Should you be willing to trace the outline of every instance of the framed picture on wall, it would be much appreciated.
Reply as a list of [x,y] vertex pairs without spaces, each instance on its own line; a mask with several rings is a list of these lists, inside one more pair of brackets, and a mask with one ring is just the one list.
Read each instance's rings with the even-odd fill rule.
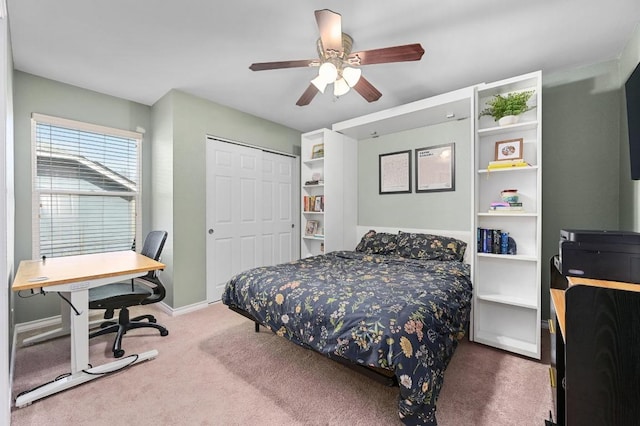
[[411,150],[402,151],[384,154],[379,154],[379,194],[411,193]]
[[432,192],[455,191],[455,143],[449,143],[415,150],[416,174],[416,192]]

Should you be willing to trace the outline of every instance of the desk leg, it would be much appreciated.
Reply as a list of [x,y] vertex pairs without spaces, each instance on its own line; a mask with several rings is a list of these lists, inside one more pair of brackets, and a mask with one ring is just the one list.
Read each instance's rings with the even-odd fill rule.
[[76,315],[75,311],[71,310],[69,315],[71,327],[71,375],[62,378],[35,389],[16,398],[16,407],[20,408],[30,404],[34,401],[81,384],[93,380],[102,376],[137,363],[154,358],[158,355],[158,350],[153,350],[128,357],[95,367],[89,368],[88,306],[88,289],[82,289],[65,294],[70,296],[70,301],[81,315]]
[[70,294],[71,304],[78,310],[79,314],[72,310],[70,313],[71,333],[71,372],[76,373],[89,368],[89,343],[88,312],[88,290],[84,290],[72,292]]
[[158,354],[157,349],[139,354],[135,359],[128,357],[109,363],[86,370],[87,372],[80,371],[68,376],[47,384],[22,395],[17,398],[15,403],[16,407],[21,408],[28,405],[37,400],[76,386],[101,377],[105,374],[116,371],[127,366],[139,363],[143,361],[155,358]]
[[[60,299],[61,303],[61,327],[36,335],[30,337],[23,340],[22,345],[25,346],[49,340],[55,338],[68,335],[70,334],[70,327],[71,319],[70,315],[71,311],[70,306],[62,299]],[[62,293],[68,300],[71,293]]]

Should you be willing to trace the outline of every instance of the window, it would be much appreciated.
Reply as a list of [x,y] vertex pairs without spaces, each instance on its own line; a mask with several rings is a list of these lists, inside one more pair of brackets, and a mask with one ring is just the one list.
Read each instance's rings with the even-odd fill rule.
[[124,250],[132,248],[139,233],[141,134],[37,114],[32,114],[33,200],[33,251],[35,259],[42,256],[53,257]]

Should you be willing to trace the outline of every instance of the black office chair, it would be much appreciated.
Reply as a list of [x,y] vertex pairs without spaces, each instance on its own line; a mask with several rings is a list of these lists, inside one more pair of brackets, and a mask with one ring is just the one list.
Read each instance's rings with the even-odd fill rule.
[[[149,327],[156,328],[162,337],[168,335],[168,329],[156,323],[154,315],[143,315],[130,319],[128,307],[156,303],[164,299],[166,294],[165,288],[157,276],[156,271],[151,271],[146,275],[127,282],[110,284],[90,289],[89,294],[89,309],[105,309],[104,319],[113,319],[115,309],[120,309],[118,321],[105,321],[100,325],[101,329],[89,334],[90,338],[110,333],[117,332],[113,347],[113,353],[116,358],[122,357],[126,351],[121,349],[122,337],[131,329]],[[168,234],[164,231],[152,231],[146,237],[141,254],[158,261]]]

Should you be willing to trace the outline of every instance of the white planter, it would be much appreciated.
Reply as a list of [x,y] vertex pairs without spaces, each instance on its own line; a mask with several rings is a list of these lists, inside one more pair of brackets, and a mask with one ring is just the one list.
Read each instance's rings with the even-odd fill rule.
[[500,118],[498,121],[499,126],[503,126],[515,124],[519,121],[519,116],[515,115],[510,115]]

